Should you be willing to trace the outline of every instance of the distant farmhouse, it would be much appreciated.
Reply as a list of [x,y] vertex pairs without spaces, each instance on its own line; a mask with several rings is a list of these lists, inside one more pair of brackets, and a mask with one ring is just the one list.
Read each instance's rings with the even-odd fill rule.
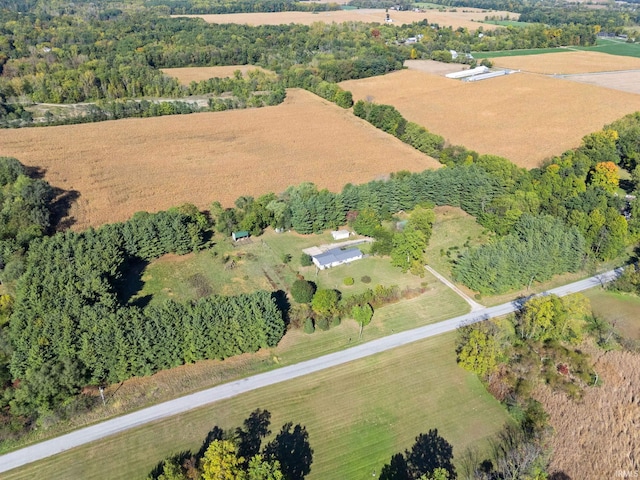
[[357,248],[353,248],[345,249],[335,248],[319,254],[312,256],[312,260],[318,269],[323,270],[355,261],[363,258],[363,253]]

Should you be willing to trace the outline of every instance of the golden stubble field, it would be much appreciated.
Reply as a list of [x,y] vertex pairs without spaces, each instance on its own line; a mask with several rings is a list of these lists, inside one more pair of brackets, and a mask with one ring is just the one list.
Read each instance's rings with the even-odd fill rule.
[[517,73],[493,79],[468,83],[414,70],[404,70],[380,77],[342,82],[340,87],[353,92],[354,100],[365,99],[395,106],[407,119],[422,125],[433,132],[442,135],[449,143],[461,145],[484,154],[493,154],[506,157],[518,165],[528,168],[536,167],[545,159],[579,146],[582,137],[627,114],[640,110],[640,95],[607,89],[529,73]]
[[17,157],[25,165],[44,168],[46,178],[53,186],[81,193],[69,214],[76,220],[74,228],[83,228],[126,219],[139,210],[156,211],[187,202],[206,209],[215,199],[228,207],[241,195],[258,196],[269,191],[280,192],[289,186],[310,180],[320,187],[338,191],[348,182],[359,183],[386,176],[391,172],[402,170],[420,171],[440,166],[437,161],[426,156],[357,118],[350,112],[305,91],[292,89],[282,105],[267,108],[139,119],[129,119],[80,125],[0,130],[0,155]]
[[274,73],[261,67],[253,65],[233,65],[231,66],[199,67],[165,68],[161,70],[165,75],[176,78],[184,85],[188,85],[193,81],[197,82],[214,78],[222,78],[233,77],[236,71],[239,71],[246,77],[250,71],[260,71],[264,73],[275,75]]
[[[280,12],[192,15],[176,15],[175,17],[203,18],[206,22],[220,24],[276,25],[295,23],[299,24],[310,25],[317,22],[330,23],[358,22],[373,23],[384,23],[386,16],[385,9],[357,9],[355,10],[342,10],[313,13],[309,12]],[[505,16],[515,20],[520,16],[515,13],[503,11],[490,11],[473,8],[463,8],[455,12],[451,11],[427,10],[422,12],[389,10],[389,14],[393,24],[402,25],[420,21],[427,19],[429,23],[436,23],[442,26],[449,26],[455,29],[461,27],[476,31],[481,25],[486,31],[499,27],[495,25],[482,23],[486,16]]]
[[608,72],[640,69],[640,58],[622,56],[590,51],[568,51],[564,52],[506,57],[499,57],[491,59],[494,65],[498,67],[521,70],[533,73],[548,74],[577,74],[601,72]]

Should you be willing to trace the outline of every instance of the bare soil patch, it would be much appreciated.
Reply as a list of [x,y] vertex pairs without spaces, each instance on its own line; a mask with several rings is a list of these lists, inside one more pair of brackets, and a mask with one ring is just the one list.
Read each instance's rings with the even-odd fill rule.
[[74,229],[128,219],[136,211],[157,211],[187,202],[206,209],[214,199],[229,207],[239,195],[259,195],[270,191],[281,192],[289,186],[306,181],[314,182],[320,187],[338,191],[347,183],[359,183],[382,177],[399,170],[419,171],[438,167],[439,163],[357,118],[350,112],[305,91],[292,89],[282,105],[257,109],[114,121],[80,125],[4,130],[0,131],[0,155],[17,157],[27,165],[44,169],[46,180],[56,187],[80,192],[80,197],[72,207],[71,215],[76,221]]
[[607,72],[640,69],[640,58],[621,56],[589,51],[569,51],[565,52],[507,57],[500,57],[491,59],[495,66],[512,69],[519,69],[528,72],[546,74],[575,74],[599,72]]
[[270,72],[258,66],[250,65],[231,65],[229,66],[201,67],[167,68],[162,70],[166,75],[177,78],[183,85],[188,85],[193,81],[200,81],[207,80],[211,78],[222,78],[233,77],[236,71],[240,71],[246,77],[249,71],[258,70],[266,73]]
[[551,472],[562,472],[572,479],[598,480],[608,478],[616,478],[621,470],[638,472],[640,468],[640,437],[637,432],[640,425],[640,398],[636,389],[640,382],[640,355],[627,352],[615,351],[604,352],[592,352],[599,357],[594,365],[604,383],[601,387],[587,389],[582,399],[578,401],[568,400],[564,394],[550,392],[545,386],[536,394],[550,416],[550,422],[554,429],[552,444],[553,455],[551,465]]
[[404,70],[379,77],[343,82],[340,86],[352,92],[355,100],[368,98],[376,102],[394,105],[408,120],[413,121],[442,136],[451,143],[462,145],[482,153],[500,155],[523,167],[530,168],[538,166],[543,160],[578,146],[582,137],[625,115],[640,110],[640,95],[636,95],[529,73],[517,73],[483,81],[468,83],[412,70]]
[[635,71],[598,73],[577,75],[571,75],[564,77],[567,80],[593,85],[636,94],[640,94],[640,70]]
[[[357,9],[355,10],[344,10],[313,13],[309,12],[280,12],[196,15],[180,15],[184,17],[202,18],[209,23],[226,24],[230,23],[254,25],[278,25],[291,23],[309,25],[317,22],[330,23],[356,22],[375,23],[385,23],[386,13],[384,9]],[[475,30],[481,26],[486,30],[496,29],[496,25],[482,23],[487,15],[496,16],[508,16],[512,19],[516,20],[519,15],[511,12],[491,11],[469,8],[465,8],[464,11],[452,12],[448,11],[428,10],[423,12],[403,11],[388,11],[393,24],[407,24],[427,19],[429,23],[436,23],[441,26],[460,27]]]
[[447,63],[430,60],[406,60],[403,65],[411,70],[415,70],[436,75],[445,76],[446,74],[468,69],[468,65],[453,63]]

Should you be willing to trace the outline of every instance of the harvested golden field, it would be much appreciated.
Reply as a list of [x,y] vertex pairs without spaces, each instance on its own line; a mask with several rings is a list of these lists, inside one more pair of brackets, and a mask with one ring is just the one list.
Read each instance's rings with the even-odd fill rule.
[[411,70],[415,70],[431,74],[443,76],[447,74],[468,69],[468,65],[456,63],[448,63],[431,60],[406,60],[403,66]]
[[477,82],[464,82],[412,70],[404,70],[379,77],[341,82],[342,88],[352,91],[355,100],[368,98],[376,102],[395,106],[408,120],[413,121],[442,136],[450,143],[464,146],[482,153],[500,155],[523,167],[530,168],[538,166],[543,160],[578,146],[582,137],[627,114],[640,110],[640,95],[616,91],[535,74],[519,73]]
[[640,58],[622,56],[590,51],[567,51],[565,52],[495,58],[491,60],[495,66],[512,69],[517,69],[528,72],[546,74],[573,74],[616,71],[640,69]]
[[177,78],[183,85],[188,85],[193,81],[197,82],[214,78],[225,78],[234,76],[235,71],[240,71],[246,77],[249,71],[258,70],[267,73],[273,73],[258,66],[250,65],[232,65],[230,66],[200,67],[168,68],[162,70],[162,72],[169,76]]
[[[313,13],[309,12],[277,12],[197,15],[175,15],[181,17],[203,18],[207,23],[226,24],[230,23],[254,25],[278,25],[291,23],[309,25],[317,22],[330,23],[356,22],[373,23],[384,23],[386,16],[385,9],[357,9],[355,10],[342,10]],[[408,11],[388,11],[393,24],[403,25],[421,21],[427,19],[429,23],[436,23],[442,26],[449,26],[455,29],[460,27],[475,30],[482,26],[486,31],[499,27],[495,25],[481,23],[487,15],[496,16],[508,16],[514,20],[518,18],[518,14],[500,11],[491,11],[469,8],[455,12],[451,11],[428,10],[420,12]]]
[[350,112],[305,91],[292,89],[282,105],[255,109],[138,119],[128,119],[91,124],[7,130],[0,131],[0,155],[16,157],[26,165],[43,168],[46,179],[55,187],[78,191],[80,195],[69,214],[76,219],[75,229],[128,219],[136,210],[156,211],[187,202],[206,209],[215,199],[230,207],[239,195],[259,195],[270,191],[279,192],[292,185],[310,180],[320,187],[338,191],[348,182],[359,183],[382,177],[399,170],[419,171],[440,166],[437,162],[359,119]]
[[595,368],[604,384],[597,388],[587,388],[582,399],[578,401],[568,399],[564,394],[551,393],[546,386],[538,391],[537,396],[550,416],[550,423],[554,429],[552,448],[551,472],[562,472],[567,476],[562,478],[589,480],[612,479],[619,477],[621,471],[631,472],[632,478],[640,469],[640,437],[638,433],[640,426],[640,400],[637,389],[640,384],[640,355],[619,351],[593,351],[596,357]]

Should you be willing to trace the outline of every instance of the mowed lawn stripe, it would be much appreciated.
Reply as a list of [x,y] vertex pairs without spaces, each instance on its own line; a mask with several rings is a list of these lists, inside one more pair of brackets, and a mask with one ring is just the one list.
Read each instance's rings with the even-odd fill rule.
[[450,333],[291,381],[259,390],[125,433],[48,459],[7,474],[6,479],[32,478],[36,476],[43,478],[125,479],[144,478],[162,457],[188,449],[197,449],[209,430],[216,425],[226,429],[238,425],[254,408],[264,408],[272,413],[272,429],[275,433],[284,422],[291,421],[307,426],[315,459],[308,480],[335,478],[368,478],[373,470],[379,471],[392,454],[409,447],[418,434],[435,428],[454,445],[454,454],[461,455],[464,449],[478,444],[498,430],[508,419],[506,412],[484,389],[475,377],[457,366],[454,351],[455,333]]

